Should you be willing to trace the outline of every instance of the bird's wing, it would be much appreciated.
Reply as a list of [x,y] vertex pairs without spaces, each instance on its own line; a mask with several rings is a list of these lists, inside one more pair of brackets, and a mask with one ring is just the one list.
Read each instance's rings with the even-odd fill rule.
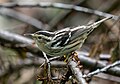
[[66,28],[55,32],[56,36],[55,34],[55,37],[53,37],[53,42],[51,46],[52,47],[62,47],[66,45],[66,43],[67,45],[71,37],[71,29],[70,28]]
[[112,18],[112,15],[111,17],[107,17],[101,20],[96,22],[89,25],[83,26],[79,26],[72,29],[71,30],[72,34],[70,35],[72,35],[70,40],[73,40],[79,37],[80,37],[85,34],[86,35],[88,35],[90,33],[96,28],[103,22],[107,20]]

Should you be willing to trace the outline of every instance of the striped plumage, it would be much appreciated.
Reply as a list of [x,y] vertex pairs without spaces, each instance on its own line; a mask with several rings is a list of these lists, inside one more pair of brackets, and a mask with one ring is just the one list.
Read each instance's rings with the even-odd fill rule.
[[106,18],[105,18],[101,20],[90,25],[84,26],[80,26],[73,28],[67,28],[53,32],[45,31],[39,31],[33,34],[31,34],[33,37],[40,50],[44,52],[48,55],[53,56],[62,56],[76,50],[77,49],[82,46],[82,45],[90,32],[92,32],[94,29],[95,28],[101,23],[106,20],[110,19],[112,17],[108,17]]

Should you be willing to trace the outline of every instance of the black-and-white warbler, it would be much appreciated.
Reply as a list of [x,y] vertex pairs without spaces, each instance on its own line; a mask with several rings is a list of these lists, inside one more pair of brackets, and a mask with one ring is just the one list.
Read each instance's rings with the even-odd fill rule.
[[31,34],[34,39],[40,50],[44,52],[48,55],[53,56],[62,56],[76,50],[77,49],[82,46],[85,40],[89,34],[90,33],[101,23],[113,17],[108,17],[106,18],[105,18],[99,21],[89,25],[84,26],[80,26],[73,28],[67,28],[59,30],[54,32],[44,31],[40,31],[36,32],[33,34]]

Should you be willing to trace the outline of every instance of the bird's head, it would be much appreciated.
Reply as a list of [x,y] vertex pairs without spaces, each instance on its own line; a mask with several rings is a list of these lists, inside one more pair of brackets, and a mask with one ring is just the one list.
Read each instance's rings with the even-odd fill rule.
[[52,38],[54,35],[54,33],[46,31],[38,31],[32,34],[30,34],[34,39],[35,41],[42,42],[50,42]]

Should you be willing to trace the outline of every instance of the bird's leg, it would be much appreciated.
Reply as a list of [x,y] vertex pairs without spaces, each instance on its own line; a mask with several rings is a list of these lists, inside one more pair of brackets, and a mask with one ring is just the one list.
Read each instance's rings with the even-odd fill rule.
[[47,70],[48,74],[47,72],[49,80],[51,80],[51,76],[50,67],[50,62],[45,52],[42,52],[46,61],[44,62],[47,63],[48,69],[47,68],[48,72]]
[[[44,67],[44,70],[43,71],[45,71],[47,67],[48,68],[47,65],[50,65],[50,64],[48,64],[48,63],[50,63],[50,61],[52,61],[55,60],[61,57],[61,56],[56,56],[56,57],[49,58],[49,60],[44,52],[44,56],[46,60],[41,65],[39,68],[42,69]],[[44,80],[47,80],[47,78],[46,77],[41,77],[40,75],[37,75],[37,80],[43,80],[44,79]],[[51,74],[50,74],[50,67],[49,67],[49,72],[47,71],[48,74],[50,74],[51,77]],[[47,63],[47,60],[48,60],[48,63]],[[41,72],[43,74],[44,72]],[[46,62],[47,64],[45,64]],[[48,77],[49,75],[47,76]],[[47,59],[46,58],[47,58]],[[46,73],[46,72],[45,72]],[[50,78],[50,77],[49,77]]]

